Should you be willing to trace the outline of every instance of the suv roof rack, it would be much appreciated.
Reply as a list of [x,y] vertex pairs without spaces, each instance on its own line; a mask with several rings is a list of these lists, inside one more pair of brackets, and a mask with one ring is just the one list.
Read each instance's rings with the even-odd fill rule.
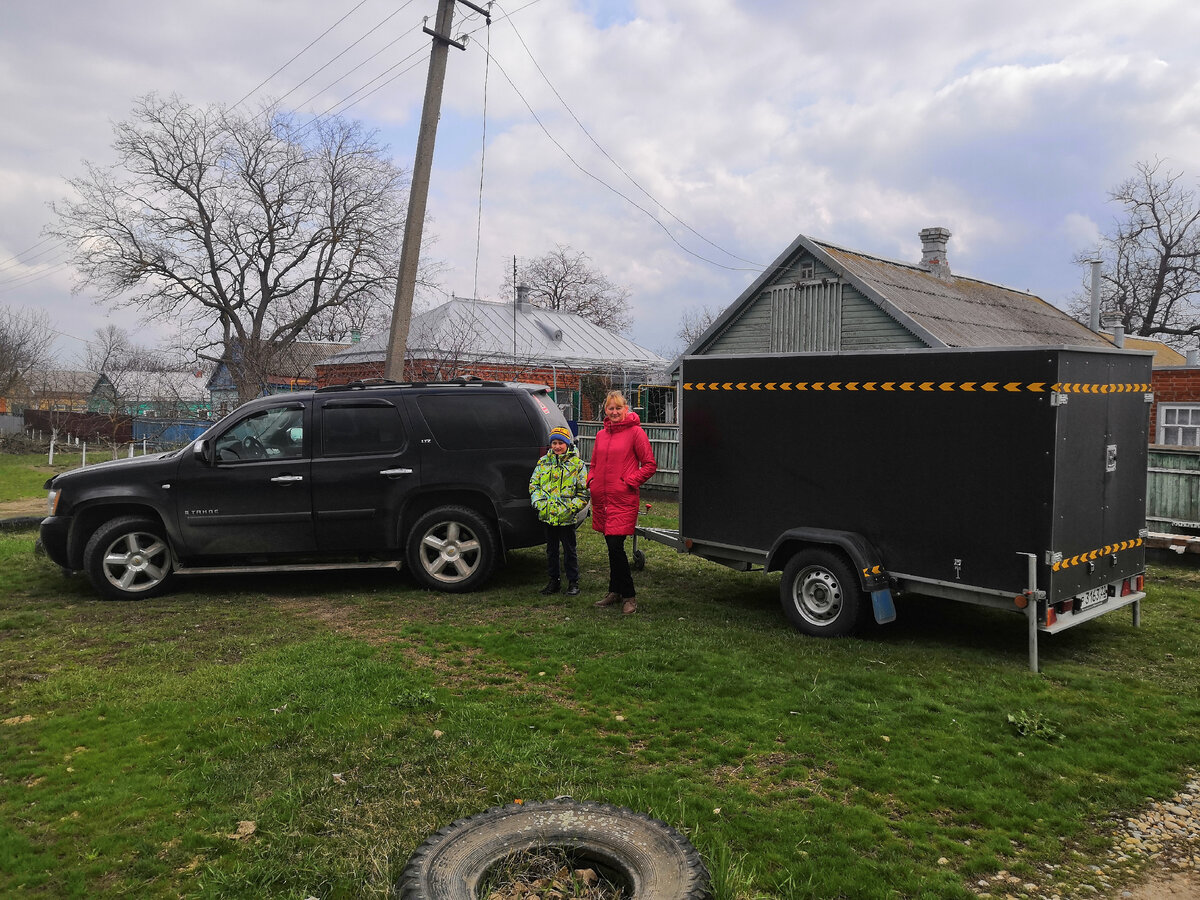
[[417,382],[402,382],[381,378],[362,379],[344,384],[330,385],[316,389],[316,393],[343,391],[349,390],[354,391],[385,387],[417,388],[432,387],[465,386],[500,387],[509,387],[510,383],[499,381],[483,380],[477,376],[467,375],[443,381]]

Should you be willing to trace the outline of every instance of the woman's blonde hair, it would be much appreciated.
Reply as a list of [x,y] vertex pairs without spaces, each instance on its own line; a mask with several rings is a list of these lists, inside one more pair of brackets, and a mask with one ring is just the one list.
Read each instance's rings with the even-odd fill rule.
[[628,407],[628,403],[622,392],[614,389],[609,391],[606,396],[604,404],[605,410],[614,400],[619,401],[619,405],[623,407]]

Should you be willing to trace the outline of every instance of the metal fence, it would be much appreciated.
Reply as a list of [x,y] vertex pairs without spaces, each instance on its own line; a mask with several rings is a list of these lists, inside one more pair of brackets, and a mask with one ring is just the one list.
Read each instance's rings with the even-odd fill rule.
[[[658,467],[656,473],[645,484],[645,488],[677,493],[679,489],[679,425],[670,425],[644,424],[643,428],[649,438]],[[577,447],[581,458],[590,463],[596,435],[602,427],[601,422],[583,421],[577,424]]]
[[1148,457],[1147,486],[1147,526],[1151,532],[1178,534],[1200,534],[1200,448],[1150,446]]

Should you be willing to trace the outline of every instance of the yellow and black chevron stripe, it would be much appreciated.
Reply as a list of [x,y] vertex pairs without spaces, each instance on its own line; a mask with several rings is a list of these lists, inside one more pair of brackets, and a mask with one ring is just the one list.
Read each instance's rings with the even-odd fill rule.
[[1117,552],[1142,546],[1145,541],[1141,538],[1131,540],[1125,541],[1082,553],[1074,556],[1066,557],[1052,565],[1052,571],[1059,572]]
[[1002,382],[998,381],[984,382],[887,381],[745,382],[689,382],[682,384],[685,391],[799,391],[894,392],[935,393],[939,392],[1052,393],[1106,394],[1150,392],[1152,386],[1147,383],[1111,384],[1090,383]]

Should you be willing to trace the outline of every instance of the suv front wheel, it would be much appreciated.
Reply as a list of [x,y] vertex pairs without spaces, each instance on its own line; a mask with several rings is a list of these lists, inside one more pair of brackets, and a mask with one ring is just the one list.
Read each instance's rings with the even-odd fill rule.
[[479,587],[490,577],[497,561],[497,540],[490,524],[484,517],[470,508],[458,506],[445,506],[429,511],[418,520],[409,536],[407,550],[408,565],[417,581],[430,589],[455,593],[472,591]]
[[139,516],[123,516],[104,523],[92,534],[86,545],[83,558],[84,568],[95,589],[106,599],[129,600],[148,598],[161,593],[169,584],[173,568],[173,555],[161,524],[153,519]]

